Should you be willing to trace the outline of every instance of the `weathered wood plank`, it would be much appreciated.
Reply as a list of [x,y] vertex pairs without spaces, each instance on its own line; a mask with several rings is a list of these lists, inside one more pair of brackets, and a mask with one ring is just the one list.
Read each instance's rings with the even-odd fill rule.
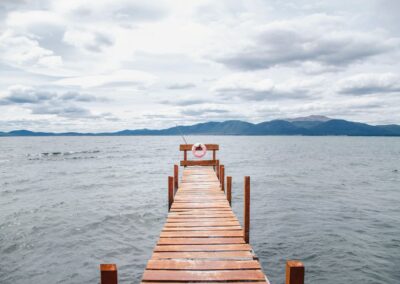
[[239,222],[237,221],[220,221],[218,220],[214,222],[212,221],[209,222],[201,221],[200,220],[196,222],[176,223],[171,222],[170,224],[169,222],[164,226],[167,227],[198,227],[205,226],[203,227],[222,226],[240,226]]
[[208,260],[195,260],[197,261],[189,260],[150,260],[147,265],[147,269],[151,269],[153,270],[157,269],[184,270],[228,270],[235,269],[261,269],[259,262],[254,260],[248,261],[230,261]]
[[163,232],[174,231],[203,231],[216,230],[220,231],[231,230],[238,230],[242,231],[242,228],[239,226],[232,226],[220,227],[216,226],[212,227],[195,227],[191,226],[189,227],[164,227]]
[[217,161],[219,160],[181,160],[180,163],[181,166],[213,166],[217,165]]
[[[193,144],[180,144],[179,149],[181,151],[191,151],[193,146]],[[219,150],[219,145],[217,144],[205,144],[205,145],[208,151],[209,150]]]
[[234,237],[228,238],[229,237],[216,238],[218,237],[210,238],[198,238],[194,237],[188,238],[175,238],[161,237],[158,242],[159,245],[178,244],[241,244],[245,243],[243,238],[241,237]]
[[161,283],[210,283],[233,283],[237,284],[266,283],[264,274],[259,263],[254,254],[250,245],[245,243],[243,230],[237,218],[231,209],[230,204],[220,186],[220,182],[212,168],[200,166],[201,167],[185,168],[165,225],[143,276],[142,284]]
[[161,232],[160,236],[163,237],[203,237],[207,238],[212,237],[242,237],[244,232],[240,231],[218,231],[212,230],[204,232],[205,231],[189,231],[169,232]]
[[208,251],[250,251],[251,247],[247,244],[224,244],[222,245],[159,245],[153,250],[156,252],[172,252],[203,251],[203,252]]
[[156,281],[244,281],[251,280],[255,281],[260,280],[265,280],[265,277],[261,270],[231,270],[209,271],[189,271],[157,270],[146,270],[143,277],[143,280]]

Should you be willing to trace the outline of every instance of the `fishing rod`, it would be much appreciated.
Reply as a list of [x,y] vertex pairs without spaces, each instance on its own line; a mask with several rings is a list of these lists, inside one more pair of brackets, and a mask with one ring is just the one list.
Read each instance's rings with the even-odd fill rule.
[[180,133],[180,134],[186,145],[188,144],[181,130],[180,129],[180,128],[177,124],[176,126],[177,128]]

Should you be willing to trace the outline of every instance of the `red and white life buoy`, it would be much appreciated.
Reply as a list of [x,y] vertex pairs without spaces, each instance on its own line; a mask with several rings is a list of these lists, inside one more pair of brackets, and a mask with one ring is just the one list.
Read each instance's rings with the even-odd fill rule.
[[[192,153],[195,157],[200,158],[202,158],[207,153],[207,149],[205,145],[200,143],[194,143],[192,147]],[[201,150],[197,150],[200,148],[201,148]]]

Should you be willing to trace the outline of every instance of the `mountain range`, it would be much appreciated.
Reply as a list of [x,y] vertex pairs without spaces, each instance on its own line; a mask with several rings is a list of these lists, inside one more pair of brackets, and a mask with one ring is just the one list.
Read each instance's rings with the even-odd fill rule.
[[293,135],[316,136],[341,135],[344,136],[400,136],[400,125],[391,124],[389,125],[372,125],[340,119],[333,119],[323,116],[319,116],[311,115],[311,116],[295,118],[273,120],[254,124],[248,122],[237,120],[232,120],[221,122],[209,122],[196,124],[189,126],[178,126],[159,130],[149,129],[124,130],[115,132],[93,133],[66,132],[64,133],[42,132],[35,132],[27,130],[16,130],[8,132],[0,132],[0,137],[15,136],[123,136],[156,135]]

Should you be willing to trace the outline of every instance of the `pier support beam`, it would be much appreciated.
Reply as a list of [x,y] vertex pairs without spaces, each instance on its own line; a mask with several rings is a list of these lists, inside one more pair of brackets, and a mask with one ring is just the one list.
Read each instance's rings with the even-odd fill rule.
[[171,176],[169,176],[168,179],[168,211],[170,211],[173,202],[174,196],[174,188],[173,184],[174,182],[174,178]]
[[217,160],[216,163],[216,173],[218,180],[220,176],[219,175],[220,165],[219,164],[219,160]]
[[220,178],[221,190],[225,192],[225,170],[224,165],[221,165],[220,168]]
[[246,243],[249,243],[250,237],[250,178],[249,176],[245,176],[244,181],[244,215],[243,213],[244,219],[244,239]]
[[100,264],[101,280],[100,284],[118,284],[118,277],[117,268],[116,264]]
[[179,169],[178,165],[175,164],[174,167],[174,194],[177,190],[179,185],[178,186],[179,174]]
[[232,200],[231,202],[232,196],[232,178],[231,176],[227,176],[227,199],[230,205],[232,205]]
[[304,284],[304,266],[302,262],[294,260],[290,260],[286,262],[286,284]]

